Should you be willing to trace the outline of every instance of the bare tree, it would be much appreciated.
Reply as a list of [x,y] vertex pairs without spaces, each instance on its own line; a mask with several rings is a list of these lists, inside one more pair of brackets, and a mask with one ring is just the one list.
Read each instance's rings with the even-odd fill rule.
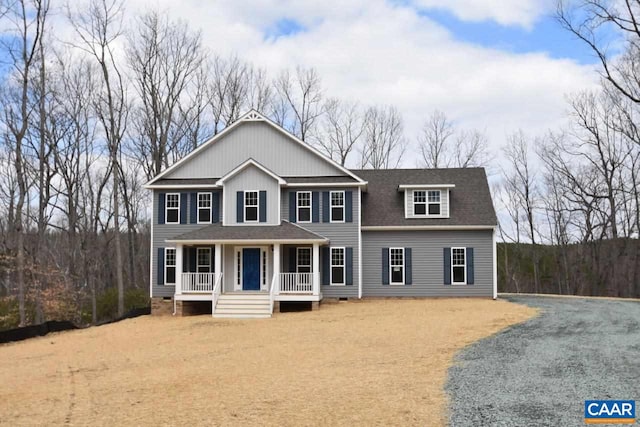
[[391,106],[377,106],[368,108],[365,114],[365,120],[363,140],[363,144],[360,154],[360,168],[385,169],[394,168],[398,167],[401,162],[406,149],[406,141],[403,134],[403,121],[401,115],[395,107]]
[[365,128],[365,123],[363,115],[357,103],[345,103],[335,98],[331,98],[326,101],[324,109],[326,113],[323,118],[322,123],[322,133],[317,140],[317,144],[321,151],[325,153],[332,159],[344,166],[349,156],[355,149],[357,144],[361,141]]
[[293,77],[289,70],[282,71],[274,82],[275,89],[279,99],[275,101],[274,114],[278,123],[286,127],[303,141],[308,141],[312,137],[319,119],[323,112],[321,80],[314,68],[307,69],[298,66]]
[[119,194],[121,185],[120,168],[119,163],[123,137],[125,133],[128,108],[128,104],[124,80],[114,55],[114,42],[122,35],[123,3],[119,0],[93,0],[86,9],[78,13],[72,13],[68,8],[68,16],[80,40],[76,47],[90,55],[96,62],[100,69],[102,87],[98,92],[95,107],[98,116],[108,145],[113,185],[113,223],[116,264],[115,270],[118,294],[118,315],[124,314],[124,294],[123,261],[120,234],[120,198]]

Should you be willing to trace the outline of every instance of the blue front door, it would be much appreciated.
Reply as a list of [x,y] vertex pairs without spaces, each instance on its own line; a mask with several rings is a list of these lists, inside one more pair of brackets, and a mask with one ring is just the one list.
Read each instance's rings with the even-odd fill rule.
[[243,251],[243,255],[242,259],[243,265],[242,272],[243,276],[242,280],[243,290],[260,290],[260,248],[245,248]]

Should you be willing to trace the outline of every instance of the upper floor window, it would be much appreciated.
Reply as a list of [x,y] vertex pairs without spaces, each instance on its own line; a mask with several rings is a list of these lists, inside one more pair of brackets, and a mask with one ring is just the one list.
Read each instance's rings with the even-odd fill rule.
[[413,201],[414,215],[426,215],[427,209],[427,192],[422,190],[418,191],[419,190],[413,190]]
[[311,222],[311,191],[302,191],[297,193],[297,222],[301,222],[303,223],[307,222]]
[[441,190],[430,190],[427,192],[428,204],[428,215],[441,215]]
[[165,284],[175,284],[176,280],[176,248],[165,248]]
[[345,282],[345,248],[331,248],[331,279],[330,283],[333,285],[344,284]]
[[466,248],[451,248],[452,272],[452,284],[466,284],[466,278],[467,274],[466,269]]
[[211,212],[212,200],[211,202],[212,194],[210,193],[198,193],[198,201],[197,199],[198,207],[198,212],[197,223],[211,223]]
[[166,195],[165,222],[168,224],[178,224],[180,221],[179,215],[180,209],[180,193],[167,193]]
[[245,222],[258,222],[258,205],[259,195],[258,191],[245,191],[244,195],[245,201]]
[[331,191],[330,194],[330,222],[344,222],[345,208],[345,202],[344,191]]
[[390,274],[390,284],[404,284],[404,248],[390,248],[390,255],[389,260],[390,266],[389,270]]

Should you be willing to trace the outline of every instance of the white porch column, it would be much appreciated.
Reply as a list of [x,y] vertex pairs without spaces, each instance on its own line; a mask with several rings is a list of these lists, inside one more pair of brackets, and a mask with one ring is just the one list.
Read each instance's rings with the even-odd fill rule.
[[176,268],[175,291],[175,295],[182,295],[182,283],[183,261],[183,244],[176,244],[176,263],[175,261]]
[[[214,269],[216,280],[222,272],[222,247],[224,247],[220,244],[215,244],[214,263]],[[215,286],[215,282],[214,280],[214,284]]]
[[281,262],[280,251],[281,245],[278,243],[273,245],[273,273],[275,281],[276,290],[275,291],[275,295],[279,294],[280,286],[280,270]]
[[319,252],[319,244],[314,242],[313,247],[312,261],[313,265],[312,269],[313,275],[312,274],[313,285],[313,295],[320,295],[320,284],[319,275],[320,271]]

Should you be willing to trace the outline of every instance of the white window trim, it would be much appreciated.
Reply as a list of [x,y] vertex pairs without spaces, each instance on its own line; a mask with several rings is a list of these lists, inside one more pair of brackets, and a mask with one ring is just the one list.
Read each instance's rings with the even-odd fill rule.
[[[405,276],[406,272],[405,263],[405,251],[403,247],[394,247],[389,249],[389,284],[394,286],[398,286],[405,285]],[[393,250],[401,250],[402,254],[402,282],[392,282],[392,264],[391,262],[392,258],[391,254]]]
[[[265,246],[234,246],[234,281],[233,283],[234,291],[243,291],[243,280],[242,276],[243,270],[243,249],[260,249],[259,265],[260,269],[259,275],[260,291],[264,291],[268,290],[267,283],[269,268],[270,257],[268,252],[269,247]],[[266,265],[262,262],[266,253]]]
[[[180,224],[180,222],[181,200],[180,193],[166,193],[165,198],[165,224]],[[172,222],[168,221],[168,212],[170,209],[173,210],[177,208],[169,208],[168,205],[168,199],[170,195],[173,196],[177,196],[178,203],[177,210],[178,215],[177,216],[178,218],[176,222]]]
[[[243,193],[244,200],[243,207],[244,211],[243,222],[248,223],[259,223],[260,217],[260,191],[256,190],[244,190]],[[255,205],[257,214],[256,216],[256,220],[247,220],[247,210],[248,206],[246,202],[246,193],[252,193],[250,192],[255,192],[257,196],[256,198],[257,204]],[[251,208],[254,205],[250,205]]]
[[[309,272],[313,272],[312,270],[312,266],[313,264],[312,259],[313,255],[312,248],[308,247],[297,247],[296,250],[296,272],[300,274],[299,268],[300,266],[305,267],[309,267]],[[309,264],[307,265],[301,265],[299,261],[300,259],[300,255],[299,255],[301,250],[309,251]]]
[[[429,217],[442,217],[444,216],[443,212],[442,203],[442,190],[438,189],[437,190],[426,190],[426,216]],[[429,192],[435,192],[437,191],[439,194],[439,202],[429,202]],[[439,206],[439,214],[429,214],[429,205],[431,205],[432,204],[438,204]]]
[[[209,192],[198,192],[196,199],[196,216],[197,224],[212,224],[213,208],[213,193]],[[201,208],[200,205],[200,195],[205,195],[208,194],[210,198],[209,200],[210,204],[209,208]],[[200,221],[200,210],[209,209],[209,221]]]
[[[213,272],[212,271],[212,265],[211,248],[205,247],[199,247],[197,248],[196,249],[196,272],[199,272],[199,268],[201,267],[205,267],[205,266],[209,268],[209,273]],[[204,251],[209,252],[208,253],[209,265],[199,264],[200,258],[200,253],[201,251]]]
[[[301,223],[311,223],[313,219],[312,217],[313,215],[313,203],[312,192],[310,191],[297,191],[296,194],[296,222]],[[309,220],[307,221],[301,221],[299,218],[299,209],[301,208],[299,205],[299,200],[298,195],[304,193],[305,193],[309,195]],[[308,208],[306,207],[301,207],[304,208]]]
[[[452,247],[451,250],[450,254],[451,264],[451,285],[466,285],[467,283],[467,252],[466,247]],[[453,258],[454,260],[453,254],[454,250],[458,250],[459,249],[463,250],[464,254],[464,264],[462,265],[464,269],[464,281],[462,282],[455,282],[454,280],[454,276],[453,271],[454,265]]]
[[[330,286],[346,286],[346,247],[330,247],[329,253],[330,281]],[[334,283],[333,278],[333,266],[334,268],[333,261],[332,253],[334,249],[339,250],[340,248],[343,252],[343,264],[340,266],[343,268],[343,283]],[[336,265],[336,267],[341,267],[337,265]]]
[[[345,203],[346,205],[345,191],[330,191],[329,194],[329,213],[330,223],[345,223],[346,217],[345,219],[346,214]],[[333,219],[333,212],[332,195],[335,193],[341,193],[342,195],[342,202],[343,200],[342,207],[343,214],[342,217],[343,218],[341,221]],[[335,206],[338,207],[340,206]]]
[[[172,267],[176,269],[175,277],[177,278],[178,271],[177,270],[177,251],[175,247],[165,247],[164,260],[164,284],[174,285],[176,284],[175,280],[174,282],[168,282],[167,279],[168,275],[167,274],[167,268]],[[174,261],[174,265],[170,266],[167,264],[167,254],[169,250],[173,250],[175,252]]]
[[[428,216],[428,190],[424,190],[420,189],[422,190],[412,190],[411,195],[412,204],[413,210],[413,216],[418,217],[424,217]],[[420,202],[419,204],[424,204],[425,206],[425,214],[417,214],[415,208],[416,204],[415,199],[415,193],[418,192],[424,192],[425,194],[425,201],[424,203]]]

